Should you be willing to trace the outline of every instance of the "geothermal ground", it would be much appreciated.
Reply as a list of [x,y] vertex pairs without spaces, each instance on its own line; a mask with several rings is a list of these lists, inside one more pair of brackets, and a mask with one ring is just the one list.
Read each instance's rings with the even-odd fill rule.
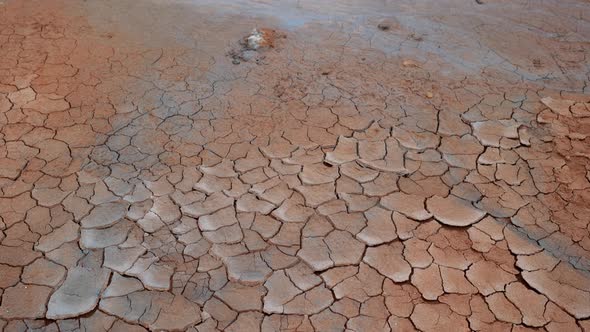
[[590,2],[578,0],[364,0],[288,1],[58,0],[2,0],[0,10],[0,331],[304,331],[590,331]]

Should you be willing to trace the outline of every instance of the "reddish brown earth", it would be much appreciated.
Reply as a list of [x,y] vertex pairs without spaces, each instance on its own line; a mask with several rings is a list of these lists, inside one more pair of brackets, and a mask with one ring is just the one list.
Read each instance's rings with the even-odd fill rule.
[[[262,1],[2,0],[0,10],[0,331],[468,331],[590,331],[590,7],[587,1],[420,0],[416,1]],[[246,50],[243,41],[255,27],[275,38],[270,49]]]

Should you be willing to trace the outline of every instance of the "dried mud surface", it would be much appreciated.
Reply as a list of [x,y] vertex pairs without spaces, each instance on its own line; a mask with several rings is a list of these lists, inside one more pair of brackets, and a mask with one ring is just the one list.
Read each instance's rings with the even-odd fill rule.
[[[288,1],[277,4],[261,1],[7,1],[0,1],[0,331],[342,331],[590,331],[590,60],[590,8],[587,1],[454,1]],[[240,41],[254,28],[272,29],[273,47],[245,51]]]

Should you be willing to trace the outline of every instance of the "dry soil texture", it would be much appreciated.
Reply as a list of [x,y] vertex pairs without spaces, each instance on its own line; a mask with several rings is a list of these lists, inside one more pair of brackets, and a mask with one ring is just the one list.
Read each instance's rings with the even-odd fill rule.
[[[574,0],[538,0],[298,1],[0,0],[0,330],[11,331],[365,331],[590,331],[590,59],[590,2]],[[244,49],[244,40],[254,28],[272,39],[256,50]]]

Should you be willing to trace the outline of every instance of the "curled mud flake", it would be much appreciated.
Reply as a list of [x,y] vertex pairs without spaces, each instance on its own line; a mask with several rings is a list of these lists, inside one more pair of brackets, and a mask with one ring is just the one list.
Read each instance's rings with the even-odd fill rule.
[[450,226],[467,226],[477,222],[484,217],[486,213],[474,207],[470,202],[457,197],[453,195],[450,195],[445,198],[439,196],[435,196],[427,200],[427,207],[437,221]]
[[533,288],[546,296],[551,300],[560,306],[577,319],[585,319],[590,317],[590,284],[586,278],[585,271],[579,271],[569,264],[562,262],[552,271],[543,270],[531,271],[526,271],[522,273],[523,279]]
[[516,324],[520,324],[522,321],[522,315],[518,309],[507,299],[503,292],[498,292],[488,296],[485,300],[488,305],[490,309],[494,314],[497,319],[507,322]]
[[102,295],[103,298],[123,296],[137,291],[144,290],[143,286],[140,281],[134,278],[124,277],[117,273],[114,273],[108,286],[104,291]]
[[467,279],[478,289],[480,293],[486,296],[495,292],[505,290],[506,285],[516,280],[515,276],[503,270],[493,262],[485,261],[479,261],[470,266],[466,273]]
[[364,212],[364,214],[367,220],[367,225],[361,232],[356,235],[360,240],[371,246],[377,245],[395,240],[397,237],[396,228],[392,218],[392,212],[379,207],[372,207],[372,208]]
[[434,302],[435,303],[429,302],[417,304],[410,318],[411,320],[417,328],[423,331],[440,331],[444,330],[463,331],[469,330],[467,320],[462,316],[452,311],[450,307],[446,304]]
[[107,285],[110,275],[110,270],[102,268],[101,269],[81,267],[77,267],[69,270],[65,281],[50,298],[47,311],[47,318],[52,319],[61,319],[78,316],[91,311],[95,308],[99,300],[99,295]]
[[[44,285],[54,287],[58,285],[64,278],[66,271],[64,267],[45,259],[39,259],[27,266],[23,269],[23,273],[21,277],[24,283],[31,284]],[[8,275],[9,279],[10,275]]]
[[233,281],[242,283],[246,285],[254,285],[262,283],[269,277],[272,271],[268,266],[259,253],[247,254],[238,256],[230,257],[225,260],[225,264],[227,268],[228,278]]
[[429,300],[437,300],[439,296],[444,295],[440,270],[438,264],[431,264],[430,266],[424,269],[417,268],[413,270],[413,273],[411,279],[411,283],[418,288],[424,299]]
[[128,203],[122,202],[112,202],[98,205],[85,217],[81,220],[81,224],[83,228],[96,228],[107,227],[112,225],[116,223],[123,218],[126,214],[129,207]]
[[302,292],[301,290],[294,286],[290,279],[285,275],[284,271],[279,271],[274,273],[266,282],[265,287],[269,290],[267,294],[264,298],[264,303],[263,310],[267,313],[283,313],[285,304],[293,299],[294,297]]
[[266,294],[266,290],[262,285],[248,286],[233,282],[228,282],[224,287],[214,294],[234,310],[240,312],[253,310],[258,311],[262,309],[262,297]]
[[184,330],[200,322],[201,320],[201,310],[197,305],[187,300],[184,296],[176,295],[170,303],[163,307],[159,314],[157,319],[149,326],[151,330]]
[[522,320],[524,324],[535,327],[543,326],[549,322],[544,316],[546,305],[548,301],[546,297],[535,292],[529,289],[519,282],[514,282],[507,286],[505,294],[509,301],[513,303],[518,308],[522,314]]
[[369,247],[366,251],[363,261],[387,277],[396,282],[402,282],[408,280],[412,269],[403,256],[403,245],[398,242],[394,242],[388,245],[386,244],[375,247]]
[[425,207],[425,198],[417,195],[407,194],[400,192],[396,192],[381,198],[381,205],[388,209],[402,214],[414,220],[423,221],[432,217],[432,215]]
[[557,114],[565,116],[571,116],[570,107],[574,105],[574,101],[570,100],[562,99],[558,99],[550,97],[546,97],[541,99],[541,101],[544,105],[548,107],[554,112]]

